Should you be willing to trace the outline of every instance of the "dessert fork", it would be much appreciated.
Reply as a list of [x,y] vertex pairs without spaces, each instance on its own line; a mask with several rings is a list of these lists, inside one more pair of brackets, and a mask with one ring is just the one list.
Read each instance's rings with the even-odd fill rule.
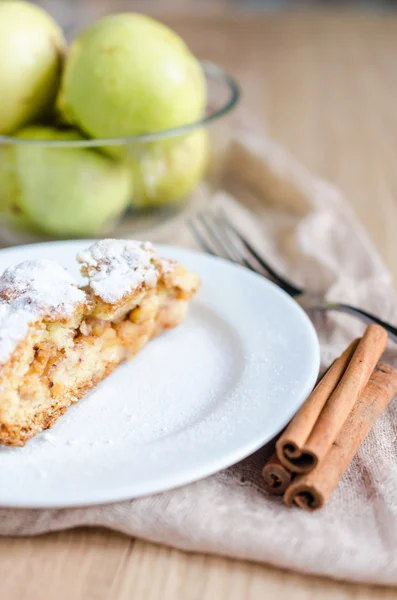
[[253,271],[262,275],[266,273],[274,282],[298,302],[305,310],[325,312],[330,311],[335,311],[349,314],[356,317],[367,324],[372,323],[379,324],[387,330],[390,339],[397,343],[397,328],[375,316],[357,307],[342,303],[329,301],[321,295],[314,294],[309,291],[297,286],[285,277],[276,272],[272,267],[230,220],[222,209],[215,210],[207,210],[200,213],[194,218],[190,218],[187,223],[190,229],[200,246],[209,254],[221,257],[242,265]]

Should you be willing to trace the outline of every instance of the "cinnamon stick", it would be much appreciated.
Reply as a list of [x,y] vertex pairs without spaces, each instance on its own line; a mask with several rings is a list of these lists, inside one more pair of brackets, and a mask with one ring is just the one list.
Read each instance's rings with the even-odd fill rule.
[[335,389],[346,369],[359,343],[359,339],[355,339],[349,346],[340,357],[335,360],[281,436],[276,444],[277,453],[280,461],[286,468],[293,469],[297,471],[304,470],[305,466],[304,461],[309,459],[311,462],[311,457],[302,457],[302,449],[314,427],[317,420],[327,401]]
[[277,455],[281,463],[289,470],[296,473],[307,473],[314,469],[327,453],[368,381],[387,344],[387,333],[383,328],[377,325],[369,325],[360,340],[355,340],[341,356],[333,364],[279,439],[276,444]]
[[363,441],[378,418],[397,392],[397,370],[386,364],[379,363],[373,373],[327,455],[310,473],[296,476],[284,495],[284,502],[289,506],[296,506],[311,511],[321,508],[326,502],[354,457]]
[[263,468],[262,473],[264,481],[264,487],[266,491],[274,495],[283,495],[291,482],[292,478],[291,472],[286,469],[280,462],[275,450]]

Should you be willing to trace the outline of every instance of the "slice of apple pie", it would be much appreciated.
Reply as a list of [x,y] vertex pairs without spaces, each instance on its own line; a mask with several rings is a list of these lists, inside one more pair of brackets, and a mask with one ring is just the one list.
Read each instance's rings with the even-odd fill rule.
[[199,278],[179,263],[159,257],[150,243],[119,240],[104,240],[95,243],[76,257],[87,285],[79,287],[71,275],[61,266],[50,260],[31,260],[7,269],[0,278],[0,444],[20,446],[37,433],[51,426],[64,411],[110,373],[123,361],[131,358],[152,338],[164,330],[179,325],[185,318],[189,301],[199,287]]

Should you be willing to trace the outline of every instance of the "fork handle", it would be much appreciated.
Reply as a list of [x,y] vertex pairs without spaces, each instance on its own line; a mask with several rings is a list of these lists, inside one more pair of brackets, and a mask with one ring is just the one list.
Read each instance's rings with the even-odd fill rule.
[[323,311],[337,311],[355,316],[362,321],[368,324],[377,324],[382,326],[388,333],[390,339],[397,343],[397,327],[395,327],[375,316],[361,309],[346,304],[338,303],[334,303],[325,301],[322,303],[314,303],[310,308]]

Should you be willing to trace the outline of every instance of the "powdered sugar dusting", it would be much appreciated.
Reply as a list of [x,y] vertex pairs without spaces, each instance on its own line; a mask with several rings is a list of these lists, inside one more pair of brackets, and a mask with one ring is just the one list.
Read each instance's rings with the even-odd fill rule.
[[85,293],[77,287],[77,283],[65,269],[51,260],[41,259],[42,260],[26,261],[16,266],[8,268],[0,278],[0,362],[4,363],[15,349],[16,345],[27,335],[29,325],[43,318],[55,319],[71,317],[77,305],[86,302]]
[[6,362],[20,341],[21,343],[28,331],[29,324],[35,320],[34,314],[28,309],[25,310],[22,306],[9,305],[2,303],[0,305],[0,363]]
[[107,239],[95,243],[86,250],[77,254],[77,260],[82,265],[81,272],[89,277],[89,284],[94,293],[106,302],[114,303],[141,286],[152,287],[156,285],[158,278],[158,272],[154,263],[155,251],[152,245],[148,242],[141,242],[130,240],[123,240]]
[[156,262],[161,271],[162,275],[167,275],[175,272],[175,262],[170,260],[171,259],[163,258],[158,258]]

